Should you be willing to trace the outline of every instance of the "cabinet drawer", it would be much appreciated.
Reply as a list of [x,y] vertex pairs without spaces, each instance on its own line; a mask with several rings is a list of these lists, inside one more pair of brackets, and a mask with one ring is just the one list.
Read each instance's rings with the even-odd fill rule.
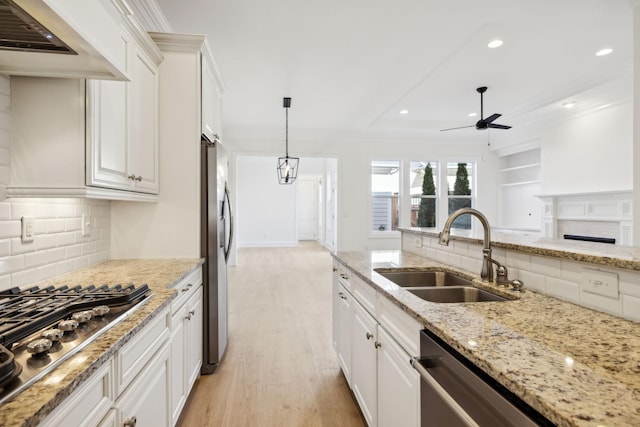
[[109,411],[114,401],[115,395],[113,388],[113,373],[112,358],[94,373],[39,425],[46,427],[62,426],[64,425],[71,426],[80,426],[80,427],[97,425]]
[[178,297],[172,302],[171,307],[172,314],[175,314],[189,299],[192,295],[196,293],[198,288],[202,283],[202,270],[200,267],[170,288],[178,290]]
[[423,328],[419,322],[406,313],[383,295],[378,296],[376,317],[380,323],[390,334],[411,356],[419,356],[420,330]]
[[160,313],[148,324],[132,338],[132,340],[120,349],[117,354],[115,367],[116,377],[116,387],[117,395],[120,395],[131,382],[170,337],[169,322],[170,318],[168,308]]
[[344,286],[347,290],[351,291],[352,286],[351,285],[351,273],[345,267],[345,266],[338,262],[334,262],[334,274],[338,282]]
[[352,282],[352,291],[354,296],[361,304],[371,315],[375,315],[376,303],[376,299],[377,291],[373,287],[366,283],[358,277],[353,277]]

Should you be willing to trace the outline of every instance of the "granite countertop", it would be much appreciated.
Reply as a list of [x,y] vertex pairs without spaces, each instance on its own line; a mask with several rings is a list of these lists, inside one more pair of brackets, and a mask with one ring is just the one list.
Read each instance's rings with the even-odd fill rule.
[[[340,252],[332,255],[359,277],[372,286],[487,373],[553,422],[560,426],[599,426],[604,427],[640,425],[640,324],[602,313],[530,291],[521,294],[481,282],[478,275],[402,251],[375,251],[371,252]],[[442,304],[425,301],[394,284],[375,272],[377,268],[434,269],[463,273],[466,277],[475,277],[474,285],[518,299],[502,302]]]
[[[78,353],[57,367],[49,374],[28,388],[10,401],[0,405],[0,427],[23,427],[36,425],[54,409],[120,348],[132,338],[137,332],[160,312],[177,296],[177,290],[168,288],[184,278],[202,264],[202,259],[144,259],[142,260],[112,260],[34,284],[41,286],[61,286],[67,284],[128,284],[141,285],[146,283],[153,294],[152,298],[137,307],[132,314]],[[47,385],[55,379],[55,387]]]
[[[537,235],[527,235],[511,234],[491,231],[491,247],[515,250],[525,253],[558,258],[632,270],[640,270],[640,247],[618,245],[580,241],[548,238]],[[451,240],[455,240],[483,245],[483,240],[482,230],[475,231],[451,229]],[[440,230],[435,228],[411,227],[399,228],[402,232],[438,238]]]

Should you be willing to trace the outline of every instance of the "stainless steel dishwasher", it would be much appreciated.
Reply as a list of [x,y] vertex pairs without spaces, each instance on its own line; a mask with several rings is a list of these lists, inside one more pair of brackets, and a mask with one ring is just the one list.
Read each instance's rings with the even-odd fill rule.
[[421,332],[421,357],[411,359],[411,365],[421,374],[421,427],[490,427],[513,426],[521,427],[536,426],[554,426],[551,422],[506,389],[429,331],[425,330]]

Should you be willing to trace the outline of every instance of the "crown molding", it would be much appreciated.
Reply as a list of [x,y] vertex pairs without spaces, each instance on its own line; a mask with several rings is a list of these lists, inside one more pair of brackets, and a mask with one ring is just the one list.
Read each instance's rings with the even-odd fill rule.
[[128,0],[129,6],[146,31],[165,32],[173,32],[171,25],[155,0]]

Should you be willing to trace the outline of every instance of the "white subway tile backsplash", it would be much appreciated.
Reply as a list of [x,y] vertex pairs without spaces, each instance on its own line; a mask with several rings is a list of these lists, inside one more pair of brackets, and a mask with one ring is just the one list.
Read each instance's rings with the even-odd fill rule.
[[531,270],[531,255],[517,252],[507,251],[506,256],[506,266],[520,269]]
[[63,218],[56,218],[54,219],[50,219],[46,220],[46,232],[49,233],[57,233],[65,231],[65,219]]
[[619,298],[611,298],[588,292],[581,290],[580,295],[580,303],[585,306],[589,307],[606,312],[611,313],[618,314],[622,312],[622,299],[618,297]]
[[640,322],[640,297],[628,295],[622,295],[622,312],[623,316],[631,320],[638,322]]
[[553,277],[558,278],[562,278],[562,265],[561,260],[547,257],[536,256],[532,255],[531,258],[531,268],[532,270],[544,275]]
[[550,277],[546,277],[546,293],[552,296],[565,300],[572,302],[579,303],[579,285],[575,283],[560,279]]
[[544,275],[525,270],[509,269],[508,271],[510,280],[519,279],[524,283],[525,289],[529,290],[533,290],[542,293],[546,293],[546,278]]
[[16,272],[22,270],[24,267],[24,257],[20,255],[11,256],[0,258],[0,274],[6,274]]
[[[75,199],[8,199],[0,203],[0,290],[16,286],[24,286],[30,283],[50,278],[60,274],[108,260],[110,256],[110,202],[101,200]],[[22,243],[20,218],[25,215],[34,217],[34,228],[35,238],[33,243]],[[92,220],[89,236],[81,236],[81,214],[90,215]]]

